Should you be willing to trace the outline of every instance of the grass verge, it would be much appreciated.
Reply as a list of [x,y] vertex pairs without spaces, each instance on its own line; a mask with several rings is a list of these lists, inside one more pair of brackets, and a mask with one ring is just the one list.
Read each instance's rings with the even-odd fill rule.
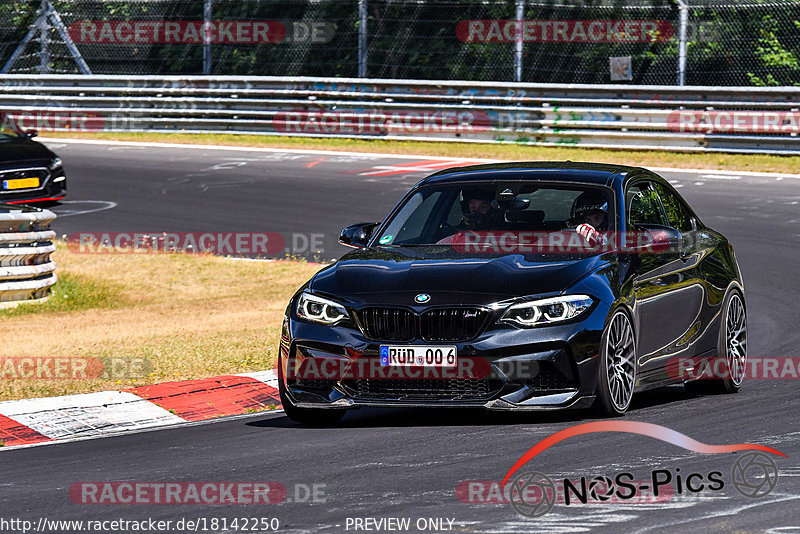
[[197,144],[344,151],[423,155],[443,157],[482,158],[522,161],[539,160],[563,160],[605,162],[646,167],[665,167],[796,173],[800,163],[800,156],[781,156],[760,154],[686,153],[667,151],[646,151],[595,149],[567,147],[546,147],[509,144],[428,142],[418,141],[401,142],[397,141],[335,138],[328,139],[316,138],[223,134],[141,133],[111,133],[47,132],[46,137]]
[[0,310],[0,317],[14,317],[33,314],[40,314],[50,312],[77,311],[95,308],[113,308],[117,306],[120,300],[116,288],[105,284],[91,277],[73,272],[58,272],[58,282],[53,286],[49,300],[43,304],[33,305],[23,304],[14,308]]
[[[318,269],[319,265],[288,261],[272,262],[233,261],[218,256],[142,254],[77,254],[60,245],[55,255],[60,280],[49,302],[40,306],[22,306],[0,314],[0,336],[3,340],[0,369],[0,400],[60,395],[126,388],[162,382],[270,369],[275,361],[284,309],[291,294]],[[88,363],[87,379],[78,371],[77,378],[22,378],[22,361],[41,362],[48,358],[71,358]],[[94,373],[98,361],[106,367],[104,373]]]

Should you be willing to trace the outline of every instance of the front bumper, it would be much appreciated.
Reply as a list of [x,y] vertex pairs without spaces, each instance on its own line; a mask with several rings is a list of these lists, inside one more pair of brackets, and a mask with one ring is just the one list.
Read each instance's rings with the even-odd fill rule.
[[[443,378],[426,378],[418,373],[412,377],[402,369],[381,367],[379,361],[380,344],[390,344],[368,339],[355,325],[327,326],[289,318],[284,322],[279,359],[279,374],[284,394],[293,405],[303,408],[355,408],[363,406],[392,407],[479,407],[491,410],[546,410],[589,407],[594,400],[600,342],[608,309],[600,304],[578,322],[553,326],[525,329],[495,324],[472,341],[435,343],[435,345],[456,345],[459,360],[474,362],[472,374]],[[422,340],[415,340],[407,343],[392,342],[393,345],[427,345]]]
[[39,202],[48,202],[57,201],[65,198],[67,193],[66,178],[62,167],[51,172],[38,188],[17,190],[2,190],[0,187],[0,202],[11,204],[23,204]]

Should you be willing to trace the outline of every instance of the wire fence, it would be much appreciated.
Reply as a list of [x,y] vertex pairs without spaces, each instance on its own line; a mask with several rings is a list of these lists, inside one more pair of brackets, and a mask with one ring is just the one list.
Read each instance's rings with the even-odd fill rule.
[[566,0],[10,0],[0,3],[0,64],[6,73],[88,73],[99,74],[308,76],[527,82],[538,83],[590,83],[787,86],[800,84],[800,0],[600,0],[593,2]]

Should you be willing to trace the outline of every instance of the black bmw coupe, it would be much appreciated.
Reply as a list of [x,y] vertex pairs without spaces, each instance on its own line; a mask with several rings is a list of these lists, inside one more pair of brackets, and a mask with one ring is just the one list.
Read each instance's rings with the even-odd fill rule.
[[[278,366],[280,396],[287,416],[304,423],[334,423],[349,409],[365,406],[478,407],[495,410],[538,410],[593,407],[606,417],[624,414],[636,392],[681,382],[696,390],[738,391],[743,379],[746,354],[746,320],[743,284],[731,244],[724,236],[705,225],[667,181],[647,169],[606,164],[533,162],[451,168],[431,175],[414,186],[381,223],[356,224],[343,229],[339,242],[356,249],[314,275],[290,300],[283,324]],[[710,361],[715,372],[701,376],[695,368]]]

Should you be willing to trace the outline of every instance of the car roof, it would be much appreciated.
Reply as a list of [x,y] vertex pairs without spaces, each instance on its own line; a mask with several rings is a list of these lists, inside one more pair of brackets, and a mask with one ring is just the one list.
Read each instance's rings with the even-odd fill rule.
[[642,168],[622,165],[582,162],[570,162],[537,161],[533,162],[515,162],[466,166],[446,169],[431,175],[419,182],[418,186],[442,183],[501,180],[518,181],[556,181],[575,182],[616,187],[621,187],[627,176],[645,173],[652,176],[652,172]]

